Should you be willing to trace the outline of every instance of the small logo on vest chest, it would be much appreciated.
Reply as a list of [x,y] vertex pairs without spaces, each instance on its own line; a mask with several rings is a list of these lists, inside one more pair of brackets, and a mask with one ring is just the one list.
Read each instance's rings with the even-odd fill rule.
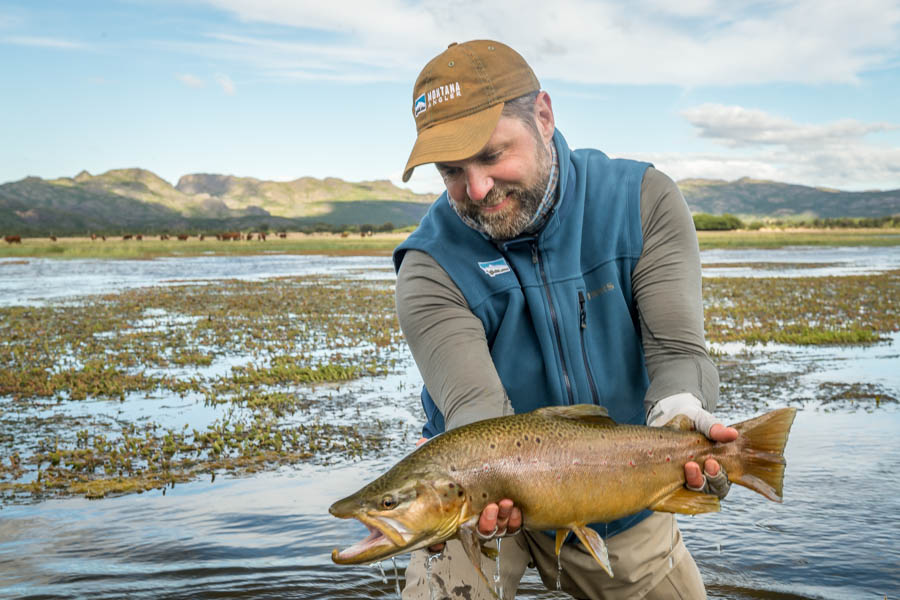
[[491,261],[478,262],[478,265],[484,273],[493,278],[493,277],[512,271],[503,257]]

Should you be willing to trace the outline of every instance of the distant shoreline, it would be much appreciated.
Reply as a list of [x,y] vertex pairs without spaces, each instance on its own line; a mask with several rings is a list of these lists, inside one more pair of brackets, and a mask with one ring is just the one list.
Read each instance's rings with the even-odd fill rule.
[[[358,233],[345,235],[325,233],[289,233],[283,238],[271,234],[265,239],[223,241],[207,236],[203,241],[194,235],[183,241],[173,237],[167,240],[160,240],[158,236],[146,237],[142,240],[108,236],[105,241],[88,237],[62,237],[53,242],[48,237],[25,237],[18,243],[0,243],[0,258],[117,259],[148,259],[179,256],[280,254],[362,256],[389,256],[395,247],[408,237],[409,232],[391,232],[362,236]],[[796,246],[900,246],[900,229],[809,229],[787,228],[773,229],[697,232],[700,249],[725,248],[772,248]]]

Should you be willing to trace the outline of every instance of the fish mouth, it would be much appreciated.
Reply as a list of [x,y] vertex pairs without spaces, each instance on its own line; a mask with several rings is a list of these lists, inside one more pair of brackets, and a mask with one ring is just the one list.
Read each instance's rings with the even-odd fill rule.
[[361,515],[353,515],[367,527],[369,534],[366,538],[342,551],[334,549],[331,556],[333,561],[338,564],[362,564],[385,559],[407,551],[414,545],[413,535],[404,526],[395,520],[381,516]]

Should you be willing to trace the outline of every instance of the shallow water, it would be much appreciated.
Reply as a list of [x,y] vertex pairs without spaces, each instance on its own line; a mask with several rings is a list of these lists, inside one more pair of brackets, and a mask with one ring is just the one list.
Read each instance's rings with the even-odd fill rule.
[[[356,542],[366,533],[360,523],[335,520],[326,512],[330,503],[356,489],[393,461],[386,458],[328,467],[302,466],[241,479],[220,478],[177,486],[166,491],[94,501],[79,499],[55,500],[27,506],[5,506],[0,514],[0,592],[8,597],[99,598],[392,598],[392,571],[387,562],[388,584],[383,583],[377,568],[335,566],[330,560],[330,549]],[[900,590],[900,524],[900,480],[895,475],[900,467],[900,410],[832,414],[805,409],[798,414],[787,450],[788,464],[783,505],[772,503],[745,489],[734,490],[718,514],[678,518],[688,544],[710,588],[711,598],[890,598]],[[518,598],[552,598],[530,571]]]
[[93,294],[117,293],[127,289],[156,285],[174,285],[226,279],[257,280],[282,276],[298,276],[316,274],[331,274],[364,278],[380,278],[394,277],[390,257],[334,257],[314,255],[254,255],[250,256],[208,256],[143,260],[80,259],[62,260],[37,258],[19,259],[0,259],[0,306],[28,304],[46,300]]
[[[703,268],[703,275],[709,277],[786,277],[841,276],[878,273],[900,268],[900,250],[896,247],[792,247],[779,249],[710,249],[701,252],[702,264],[718,266]],[[766,263],[777,264],[778,268],[767,267]],[[731,262],[735,266],[722,266]],[[748,265],[743,263],[757,263]]]
[[[288,255],[274,254],[246,256],[208,256],[143,260],[78,259],[64,260],[37,258],[0,259],[0,306],[25,304],[80,295],[120,292],[127,289],[152,285],[174,285],[224,279],[261,279],[273,277],[319,274],[333,274],[363,278],[386,279],[394,276],[390,257],[340,257],[313,255]],[[900,268],[900,251],[895,247],[795,247],[787,249],[718,249],[701,251],[701,259],[704,264],[757,263],[756,267],[746,266],[703,268],[703,274],[710,277],[735,276],[785,277],[843,275],[881,272]],[[790,268],[782,263],[803,265],[818,264],[823,266]],[[782,268],[766,268],[766,263],[778,263]]]
[[[366,534],[362,524],[331,518],[327,506],[367,482],[399,458],[397,454],[359,461],[300,465],[238,479],[224,475],[143,494],[91,501],[78,498],[0,507],[0,598],[394,598],[393,569],[387,561],[387,584],[377,568],[337,566],[330,561],[330,550],[354,543]],[[769,381],[760,398],[736,384],[724,388],[722,419],[731,423],[787,403],[801,407],[788,446],[784,505],[772,503],[744,488],[735,488],[718,514],[678,518],[713,598],[740,600],[752,598],[900,598],[900,466],[900,409],[894,401],[877,405],[866,399],[826,404],[820,386],[824,383],[876,384],[891,397],[900,399],[900,336],[894,335],[889,343],[863,348],[743,347],[729,344],[718,348],[753,381]],[[389,259],[301,257],[276,256],[211,259],[168,259],[133,278],[124,267],[110,280],[109,269],[158,261],[100,261],[103,272],[92,274],[86,264],[67,274],[61,266],[79,261],[59,261],[27,273],[28,285],[12,282],[6,267],[0,270],[0,304],[31,302],[196,277],[202,265],[203,277],[251,277],[339,271],[355,276],[368,267],[374,277],[390,277]],[[330,408],[319,415],[339,421],[389,418],[409,425],[395,430],[400,447],[411,447],[418,436],[418,373],[407,355],[399,373],[342,385],[341,393],[354,394],[354,407]],[[215,412],[190,398],[173,397],[149,401],[135,398],[122,403],[68,403],[65,410],[114,417],[117,409],[133,418],[144,414],[179,422],[211,419]],[[522,583],[519,598],[561,598],[544,589],[533,570]],[[742,262],[764,257],[729,255]],[[325,385],[316,392],[326,399],[331,392]],[[871,264],[861,256],[855,269]],[[779,254],[770,262],[785,262]]]

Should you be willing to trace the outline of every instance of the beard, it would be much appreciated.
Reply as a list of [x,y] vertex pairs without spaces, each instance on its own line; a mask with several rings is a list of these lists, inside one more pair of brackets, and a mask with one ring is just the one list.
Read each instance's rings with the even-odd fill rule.
[[[509,240],[521,235],[534,217],[543,200],[551,170],[550,153],[542,144],[536,140],[535,147],[536,166],[535,177],[531,183],[519,184],[495,184],[480,202],[474,202],[467,195],[461,203],[451,198],[459,214],[472,220],[491,238],[497,240]],[[505,201],[509,196],[509,204],[496,212],[486,213],[481,210],[485,207],[495,206]]]

